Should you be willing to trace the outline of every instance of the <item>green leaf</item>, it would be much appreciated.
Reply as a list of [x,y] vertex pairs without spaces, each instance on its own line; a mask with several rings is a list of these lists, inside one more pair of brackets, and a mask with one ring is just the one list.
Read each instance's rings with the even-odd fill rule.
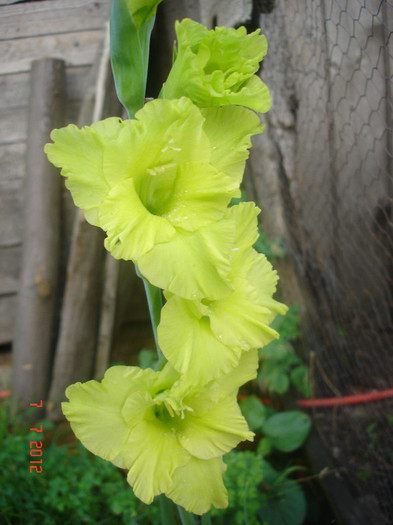
[[311,393],[311,390],[309,378],[309,372],[307,366],[301,365],[292,370],[290,374],[291,380],[294,386],[306,397],[310,397]]
[[269,391],[277,393],[281,395],[285,393],[288,389],[290,385],[290,382],[285,370],[281,365],[281,364],[274,361],[268,361],[262,364],[263,367],[260,372],[258,376],[258,380],[263,382]]
[[305,440],[311,428],[311,422],[309,417],[305,414],[299,411],[289,411],[276,414],[266,420],[262,429],[265,435],[271,439],[275,448],[283,452],[289,452],[294,450],[301,446]]
[[[274,340],[270,343],[264,347],[259,349],[259,355],[261,360],[269,360],[280,361],[284,359],[287,355],[289,351],[287,347],[281,343],[281,339],[282,337],[280,333],[280,340]],[[273,321],[272,325],[275,323]]]
[[259,455],[264,456],[268,455],[271,451],[273,447],[273,444],[270,438],[266,437],[263,437],[258,444],[257,451]]
[[138,29],[145,22],[151,19],[155,15],[157,8],[159,4],[162,0],[126,0],[126,3],[135,22]]
[[261,494],[261,507],[258,513],[261,520],[269,525],[302,525],[306,514],[306,500],[301,488],[295,481],[287,485],[276,488],[272,491]]
[[250,395],[247,399],[240,402],[239,404],[242,412],[247,421],[249,426],[251,430],[255,432],[260,431],[265,420],[267,415],[266,412],[266,408],[256,396]]
[[285,316],[277,316],[273,324],[275,329],[281,334],[281,338],[285,341],[295,340],[299,335],[299,324],[300,320],[299,315],[299,306],[295,303],[289,309]]
[[130,118],[144,105],[148,66],[150,40],[150,36],[154,25],[155,17],[153,16],[141,23],[139,27],[132,16],[126,0],[113,0],[110,21],[111,59],[114,78],[118,98],[127,110]]
[[157,355],[154,351],[146,349],[143,349],[139,352],[138,357],[138,362],[139,366],[143,369],[150,368],[154,369],[157,359]]

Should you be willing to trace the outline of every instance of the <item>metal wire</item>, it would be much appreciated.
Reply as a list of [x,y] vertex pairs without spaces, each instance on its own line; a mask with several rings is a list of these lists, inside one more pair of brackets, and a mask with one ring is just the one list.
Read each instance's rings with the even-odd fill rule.
[[[285,28],[295,101],[296,148],[291,186],[291,214],[287,224],[291,240],[287,248],[309,298],[312,312],[304,326],[308,350],[315,353],[313,376],[315,397],[343,396],[393,388],[393,138],[392,133],[393,3],[385,0],[277,0],[273,11],[280,11]],[[371,523],[393,523],[393,400],[385,400],[355,406],[314,410],[314,421],[326,447],[340,467],[344,467],[348,480]]]

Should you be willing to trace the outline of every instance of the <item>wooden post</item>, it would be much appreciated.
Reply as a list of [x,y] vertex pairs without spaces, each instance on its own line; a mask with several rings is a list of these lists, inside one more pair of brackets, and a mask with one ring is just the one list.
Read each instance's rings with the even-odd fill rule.
[[63,418],[59,402],[65,400],[65,390],[72,382],[89,380],[93,374],[102,288],[104,249],[103,245],[104,233],[99,229],[87,223],[79,210],[74,226],[70,256],[67,271],[66,284],[61,315],[59,338],[57,343],[55,360],[47,410],[47,416],[54,421]]
[[64,62],[58,59],[46,58],[32,63],[27,145],[22,266],[14,332],[12,393],[14,410],[20,403],[24,409],[47,398],[55,332],[58,292],[60,205],[61,186],[57,170],[48,161],[43,150],[44,146],[49,140],[51,130],[64,124],[64,109],[65,87]]

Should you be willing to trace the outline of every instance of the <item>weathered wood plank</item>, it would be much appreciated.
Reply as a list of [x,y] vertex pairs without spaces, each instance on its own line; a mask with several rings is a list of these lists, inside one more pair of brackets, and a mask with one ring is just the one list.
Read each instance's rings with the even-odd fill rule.
[[0,296],[7,295],[17,293],[18,288],[21,258],[21,245],[15,245],[17,246],[4,247],[0,247]]
[[[23,142],[5,146],[0,146],[0,248],[9,248],[21,242],[22,233],[23,197],[22,199],[23,179],[25,170],[24,157],[27,145]],[[3,271],[0,274],[0,293],[3,293],[3,283],[9,278],[13,279],[14,266],[9,263],[8,268],[9,275],[7,278],[7,265],[2,259],[0,263],[3,267]],[[4,257],[0,251],[0,259]]]
[[[21,107],[17,108],[0,110],[0,145],[12,145],[15,143],[20,143],[26,141],[27,137],[27,121],[28,107]],[[66,108],[65,123],[75,122],[77,117],[80,101],[75,100],[69,103]]]
[[25,141],[27,136],[27,107],[7,108],[0,109],[0,145],[12,144]]
[[12,246],[21,242],[23,227],[23,178],[14,178],[16,179],[5,181],[0,181],[0,247],[8,246]]
[[205,25],[209,28],[213,27],[213,23],[215,20],[216,25],[229,27],[233,26],[237,26],[246,22],[251,19],[252,9],[252,0],[199,0],[200,17],[201,23]]
[[17,407],[21,403],[24,408],[28,408],[33,399],[46,399],[49,383],[58,299],[58,288],[60,253],[60,209],[61,185],[55,169],[47,160],[43,150],[52,129],[63,125],[64,103],[65,99],[64,62],[51,59],[43,59],[32,64],[29,121],[29,140],[27,145],[26,164],[27,174],[25,188],[22,268],[14,328],[13,351],[13,379],[12,384],[13,406]]
[[0,297],[0,344],[8,344],[12,340],[13,332],[13,328],[15,317],[15,312],[16,308],[17,298],[16,294],[12,294],[12,295]]
[[110,360],[110,355],[112,346],[115,321],[117,291],[119,276],[119,261],[113,258],[110,253],[105,253],[105,273],[100,316],[100,321],[96,355],[94,377],[98,380],[102,379],[109,364]]
[[7,181],[12,181],[16,179],[21,179],[24,175],[25,172],[24,159],[26,148],[25,142],[20,142],[5,146],[0,144],[0,181],[4,183]]
[[0,42],[0,54],[2,58],[0,65],[0,74],[6,74],[29,71],[30,70],[32,61],[49,56],[64,60],[67,66],[82,66],[92,64],[95,58],[98,46],[103,34],[102,29],[79,32],[73,32],[61,34],[49,35],[11,40]]
[[2,8],[0,16],[0,40],[7,40],[17,38],[62,33],[70,31],[82,31],[94,29],[102,29],[104,23],[109,17],[111,0],[56,0],[48,2],[37,2],[12,5]]
[[87,223],[81,214],[79,221],[75,219],[75,228],[73,232],[72,246],[67,269],[67,277],[61,314],[59,334],[57,343],[47,410],[48,416],[52,419],[62,419],[60,404],[64,399],[65,388],[70,384],[76,381],[84,381],[89,379],[93,373],[94,357],[100,309],[100,299],[102,288],[102,266],[105,251],[103,247],[104,235],[103,231]]
[[[23,107],[28,107],[29,89],[30,72],[23,72],[6,75],[0,75],[0,110]],[[79,67],[69,67],[66,71],[66,83],[67,101],[70,102],[82,100],[86,89],[86,79],[91,66],[81,66]]]

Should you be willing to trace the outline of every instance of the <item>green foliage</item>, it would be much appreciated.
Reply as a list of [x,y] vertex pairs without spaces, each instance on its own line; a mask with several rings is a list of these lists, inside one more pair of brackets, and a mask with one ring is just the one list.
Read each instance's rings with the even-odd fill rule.
[[154,370],[157,364],[157,353],[154,351],[146,349],[141,349],[138,355],[138,366],[143,369],[150,368]]
[[[9,432],[10,422],[6,408],[0,407],[0,440],[2,444],[0,451],[0,506],[4,524],[37,524],[41,525],[108,524],[116,523],[121,525],[158,524],[158,509],[156,505],[148,507],[140,503],[134,495],[120,471],[111,464],[91,454],[80,444],[74,447],[50,445],[43,450],[42,473],[30,472],[30,442],[40,440],[41,435],[29,431],[30,425],[28,421],[20,418],[12,422],[12,432]],[[41,421],[44,432],[54,426],[46,421]]]
[[275,414],[266,420],[262,426],[262,430],[265,436],[270,439],[273,447],[283,452],[290,452],[300,447],[306,439],[311,427],[311,421],[308,415],[299,411],[287,411]]
[[145,91],[146,87],[150,44],[150,36],[154,25],[155,17],[134,20],[126,0],[113,0],[110,23],[111,59],[112,67],[118,98],[127,110],[130,118],[144,105]]
[[229,507],[224,510],[212,510],[211,514],[214,518],[213,523],[233,525],[256,525],[260,524],[271,525],[299,525],[303,522],[306,512],[306,504],[305,497],[299,485],[288,477],[293,472],[293,468],[287,469],[283,472],[279,472],[265,459],[259,454],[248,451],[243,452],[232,452],[225,456],[225,461],[228,467],[227,471],[224,475],[224,480],[228,490],[229,500]]
[[239,403],[242,413],[246,419],[250,429],[255,432],[261,431],[263,424],[265,421],[269,411],[267,407],[254,395],[250,395],[247,399],[243,400]]
[[307,437],[311,427],[311,421],[308,415],[300,411],[286,411],[277,413],[274,409],[265,406],[254,396],[250,396],[245,400],[240,402],[240,406],[243,414],[252,430],[257,433],[262,433],[263,437],[258,447],[258,453],[264,456],[270,453],[273,448],[282,452],[292,452],[301,446]]
[[284,246],[282,241],[279,237],[273,240],[268,239],[264,231],[259,227],[259,237],[255,244],[254,243],[254,247],[259,253],[263,253],[267,257],[270,262],[274,262],[278,259],[284,258],[286,254]]
[[308,378],[308,370],[301,360],[293,351],[291,341],[295,340],[299,334],[298,326],[299,324],[299,308],[294,304],[289,310],[285,316],[278,315],[272,324],[273,328],[280,333],[280,338],[273,341],[259,350],[260,364],[260,371],[258,375],[258,379],[264,387],[270,391],[281,395],[287,392],[291,384],[307,398],[310,394],[310,390]]
[[303,492],[299,484],[285,476],[283,476],[270,465],[266,465],[265,470],[264,490],[262,490],[261,501],[261,507],[258,513],[259,523],[265,523],[269,525],[302,525],[306,514],[306,500]]

